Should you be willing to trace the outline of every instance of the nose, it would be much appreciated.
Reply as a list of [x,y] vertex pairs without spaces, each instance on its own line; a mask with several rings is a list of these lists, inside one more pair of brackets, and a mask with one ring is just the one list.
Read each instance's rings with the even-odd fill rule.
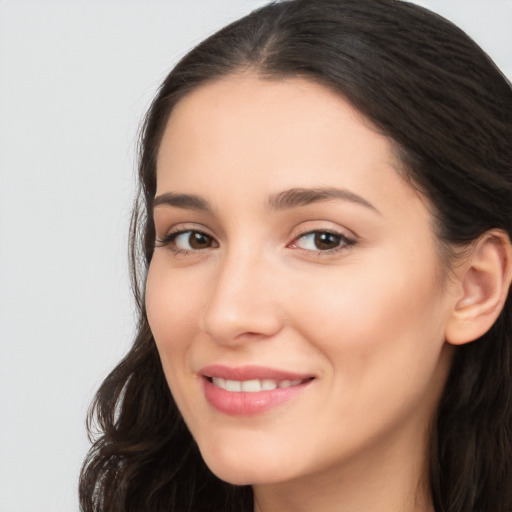
[[202,330],[215,341],[220,344],[229,345],[237,345],[250,340],[267,339],[277,334],[283,328],[283,317],[279,299],[280,285],[275,269],[260,256],[252,256],[244,257],[240,255],[225,259],[216,270],[215,278],[202,318]]

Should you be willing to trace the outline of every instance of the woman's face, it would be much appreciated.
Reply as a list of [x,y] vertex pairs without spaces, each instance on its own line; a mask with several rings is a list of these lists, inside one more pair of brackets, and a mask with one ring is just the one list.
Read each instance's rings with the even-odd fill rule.
[[298,79],[266,80],[243,74],[208,84],[181,99],[169,119],[158,154],[155,217],[157,241],[148,276],[146,294],[147,314],[172,394],[209,467],[221,478],[236,484],[272,484],[360,470],[415,471],[423,464],[428,428],[446,378],[451,356],[443,335],[453,299],[437,253],[431,218],[424,199],[399,175],[391,144],[340,97],[322,86]]

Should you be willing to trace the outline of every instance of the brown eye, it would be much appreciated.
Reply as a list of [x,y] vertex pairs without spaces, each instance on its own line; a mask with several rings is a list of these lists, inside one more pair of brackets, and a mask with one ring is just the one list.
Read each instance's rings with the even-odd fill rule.
[[210,236],[202,232],[196,231],[188,230],[177,233],[173,233],[161,241],[162,246],[168,245],[175,251],[196,251],[214,247],[218,247],[217,242]]
[[308,251],[321,252],[333,251],[347,247],[354,244],[355,242],[340,233],[337,233],[325,231],[312,231],[314,232],[307,233],[301,236],[294,242],[294,246]]
[[314,240],[314,245],[320,250],[326,250],[333,249],[339,246],[341,241],[341,237],[332,233],[325,233],[319,232],[315,233]]
[[191,232],[188,236],[188,243],[192,249],[196,250],[201,249],[208,248],[212,246],[212,238],[207,235],[203,233],[197,232]]

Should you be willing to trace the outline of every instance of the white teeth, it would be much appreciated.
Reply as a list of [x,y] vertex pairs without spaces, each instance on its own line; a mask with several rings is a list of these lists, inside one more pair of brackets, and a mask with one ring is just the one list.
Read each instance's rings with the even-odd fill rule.
[[240,381],[230,380],[226,379],[225,382],[226,387],[224,388],[228,391],[235,392],[241,392],[242,390],[242,382]]
[[225,379],[217,377],[212,377],[212,381],[214,385],[223,389],[226,389],[226,386]]
[[263,379],[261,382],[261,389],[264,390],[273,390],[277,388],[277,383],[275,380],[267,379]]
[[241,391],[248,392],[257,392],[261,391],[261,382],[258,380],[249,380],[247,381],[242,381],[241,384]]
[[216,386],[231,392],[256,392],[272,390],[279,388],[287,388],[301,384],[303,381],[299,379],[297,380],[286,380],[278,381],[270,379],[261,379],[263,380],[256,379],[241,381],[225,379],[217,377],[212,377],[212,383]]

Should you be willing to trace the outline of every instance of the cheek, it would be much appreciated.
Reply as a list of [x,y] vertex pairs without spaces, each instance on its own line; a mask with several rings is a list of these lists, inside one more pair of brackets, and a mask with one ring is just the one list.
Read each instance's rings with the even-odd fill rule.
[[150,266],[146,284],[145,302],[149,324],[162,359],[166,358],[164,354],[177,352],[186,345],[197,328],[197,323],[202,306],[199,301],[200,295],[197,289],[197,277],[193,280],[187,278],[187,273],[170,272],[165,263],[165,257],[155,254]]
[[164,374],[173,397],[184,417],[193,417],[194,405],[197,401],[187,399],[190,389],[198,389],[195,385],[196,376],[191,370],[190,359],[190,347],[197,334],[198,320],[202,306],[199,300],[201,296],[197,289],[197,278],[193,282],[186,278],[185,273],[170,271],[164,257],[155,255],[150,266],[146,283],[145,303],[148,320],[161,361]]
[[332,269],[327,279],[308,282],[307,293],[295,297],[294,317],[304,337],[311,340],[337,370],[336,375],[348,379],[357,387],[364,379],[381,380],[415,380],[423,372],[424,378],[429,379],[428,372],[433,372],[444,342],[444,325],[443,300],[435,259],[419,264],[394,257],[386,260],[381,253],[373,266],[370,260],[342,268]]
[[319,281],[317,286],[310,286],[308,295],[297,298],[294,320],[300,327],[302,337],[314,345],[327,363],[323,381],[326,389],[322,410],[329,410],[337,429],[346,432],[345,442],[356,447],[365,434],[370,437],[384,428],[393,429],[412,421],[416,422],[413,429],[427,423],[438,400],[446,379],[448,359],[444,356],[443,309],[439,306],[441,294],[431,272],[410,266],[411,271],[404,274],[404,270],[389,264],[383,273],[381,269],[372,272],[370,266],[364,266],[365,272],[356,271],[355,265],[351,272],[332,273],[328,286]]

